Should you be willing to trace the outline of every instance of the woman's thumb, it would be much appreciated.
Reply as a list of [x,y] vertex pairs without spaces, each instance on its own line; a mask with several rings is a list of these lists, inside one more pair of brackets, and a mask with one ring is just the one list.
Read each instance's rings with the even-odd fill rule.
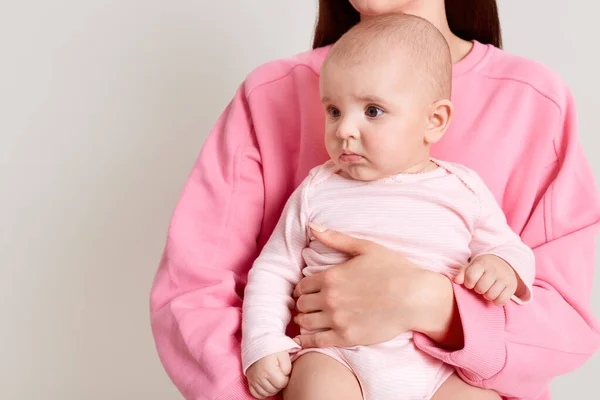
[[337,250],[352,256],[363,254],[367,249],[371,242],[353,237],[340,232],[328,229],[318,224],[310,222],[309,226],[315,239],[327,247],[332,249]]

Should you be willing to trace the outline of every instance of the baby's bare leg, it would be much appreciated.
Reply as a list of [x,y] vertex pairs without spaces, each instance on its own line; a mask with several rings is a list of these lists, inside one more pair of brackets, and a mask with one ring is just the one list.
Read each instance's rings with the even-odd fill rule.
[[454,374],[448,378],[434,395],[431,400],[501,400],[501,397],[494,391],[474,387],[469,385],[460,378],[457,374]]
[[301,356],[293,365],[290,381],[283,393],[284,400],[314,400],[318,399],[337,400],[362,400],[361,389],[357,380],[353,373],[347,368],[332,358],[320,353],[312,352]]

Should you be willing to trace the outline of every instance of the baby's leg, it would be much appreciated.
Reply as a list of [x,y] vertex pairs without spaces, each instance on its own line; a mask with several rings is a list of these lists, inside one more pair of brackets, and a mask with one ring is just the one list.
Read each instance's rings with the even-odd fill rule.
[[294,362],[289,383],[283,394],[284,400],[314,400],[318,399],[337,400],[362,400],[361,389],[357,380],[353,373],[346,367],[334,359],[326,355],[316,352],[310,352],[303,355]]
[[438,391],[433,395],[432,400],[501,400],[501,397],[494,391],[485,389],[477,388],[469,385],[465,382],[455,373],[448,378],[440,387]]

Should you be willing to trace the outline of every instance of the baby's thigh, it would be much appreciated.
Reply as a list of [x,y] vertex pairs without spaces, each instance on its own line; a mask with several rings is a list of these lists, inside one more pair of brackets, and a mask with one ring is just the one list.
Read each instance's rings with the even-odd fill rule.
[[353,373],[346,367],[336,360],[326,355],[316,352],[310,352],[301,356],[294,362],[289,383],[283,393],[284,400],[313,400],[317,399],[340,400],[363,400],[361,389],[357,380]]
[[501,400],[501,397],[496,392],[471,386],[465,382],[455,373],[448,378],[440,387],[438,391],[433,395],[432,400]]

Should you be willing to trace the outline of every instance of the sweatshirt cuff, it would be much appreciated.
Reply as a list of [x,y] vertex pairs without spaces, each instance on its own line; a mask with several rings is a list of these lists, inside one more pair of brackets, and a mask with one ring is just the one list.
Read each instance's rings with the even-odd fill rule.
[[418,348],[431,356],[456,367],[458,373],[465,380],[474,385],[481,386],[481,382],[494,376],[504,367],[506,360],[505,333],[505,317],[504,308],[496,306],[476,293],[452,282],[455,297],[464,335],[464,346],[461,350],[451,351],[445,349],[425,335],[415,332],[414,337],[414,343]]

